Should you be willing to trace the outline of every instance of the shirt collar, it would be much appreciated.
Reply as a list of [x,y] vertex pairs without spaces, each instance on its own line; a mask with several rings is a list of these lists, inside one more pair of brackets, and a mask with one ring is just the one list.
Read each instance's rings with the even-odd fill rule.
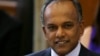
[[[80,48],[81,48],[81,44],[79,43],[78,43],[75,49],[74,49],[69,53],[64,56],[79,56]],[[58,56],[52,48],[51,50],[51,56]]]

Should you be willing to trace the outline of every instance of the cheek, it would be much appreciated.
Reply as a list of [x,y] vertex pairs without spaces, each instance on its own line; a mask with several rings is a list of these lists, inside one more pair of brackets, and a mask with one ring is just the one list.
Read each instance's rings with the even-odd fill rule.
[[54,46],[55,36],[53,33],[47,33],[46,38],[46,40],[49,46],[53,47]]
[[73,29],[68,33],[71,38],[69,38],[73,41],[78,41],[80,37],[80,32],[78,28],[75,28]]
[[53,42],[55,39],[55,33],[51,32],[53,33],[49,32],[48,32],[47,31],[46,36],[47,41]]

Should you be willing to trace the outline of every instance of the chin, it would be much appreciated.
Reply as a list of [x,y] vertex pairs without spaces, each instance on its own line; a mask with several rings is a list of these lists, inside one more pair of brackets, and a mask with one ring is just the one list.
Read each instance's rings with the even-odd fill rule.
[[71,51],[70,48],[59,48],[55,49],[55,52],[60,55],[65,55],[69,53]]

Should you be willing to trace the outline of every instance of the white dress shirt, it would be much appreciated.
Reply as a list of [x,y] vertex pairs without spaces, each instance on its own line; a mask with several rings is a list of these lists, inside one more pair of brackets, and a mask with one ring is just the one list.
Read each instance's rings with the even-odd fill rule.
[[[79,56],[80,49],[81,47],[80,43],[78,43],[75,49],[74,49],[69,53],[64,56]],[[51,51],[51,56],[58,56],[54,50],[52,48]]]

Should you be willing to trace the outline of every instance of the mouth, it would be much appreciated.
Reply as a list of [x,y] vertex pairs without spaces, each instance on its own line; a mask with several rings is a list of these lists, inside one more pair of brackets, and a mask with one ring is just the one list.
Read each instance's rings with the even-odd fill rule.
[[70,41],[68,40],[59,40],[54,42],[56,43],[54,44],[61,46],[62,46],[68,43]]

